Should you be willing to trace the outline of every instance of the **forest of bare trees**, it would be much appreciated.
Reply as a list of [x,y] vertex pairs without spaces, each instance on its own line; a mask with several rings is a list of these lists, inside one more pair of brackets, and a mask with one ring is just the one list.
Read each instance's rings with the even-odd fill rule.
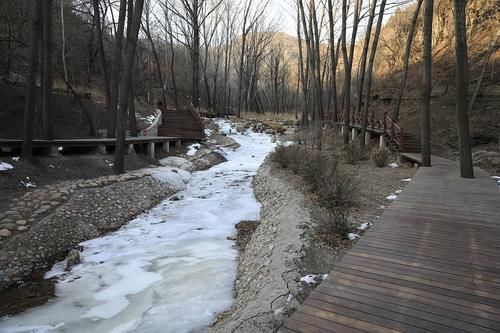
[[[396,121],[401,117],[400,108],[406,85],[409,65],[420,59],[423,67],[421,116],[424,164],[430,165],[430,140],[429,103],[432,86],[431,70],[433,51],[444,31],[442,1],[330,0],[290,0],[281,4],[290,19],[296,22],[296,38],[279,32],[281,24],[267,1],[199,0],[24,0],[1,2],[2,74],[5,79],[20,74],[26,83],[23,156],[30,157],[35,113],[41,111],[44,139],[54,138],[51,98],[55,83],[61,82],[77,99],[85,90],[98,91],[103,107],[107,137],[118,137],[115,170],[123,173],[124,140],[127,130],[132,136],[137,135],[134,101],[139,98],[150,104],[168,108],[192,108],[220,115],[240,115],[245,112],[268,113],[295,113],[303,126],[313,126],[321,130],[326,119],[343,122],[346,129],[354,116],[361,120],[360,148],[365,149],[367,128],[376,121],[376,115],[370,106],[373,101],[373,87],[381,78],[381,68],[401,68],[402,76],[391,117]],[[468,115],[467,85],[467,27],[474,30],[474,22],[468,22],[464,11],[468,1],[454,1],[453,8],[455,22],[457,77],[457,119],[463,174],[468,177],[472,176],[468,135]],[[386,40],[390,34],[383,32],[385,22],[394,29],[391,38],[399,43],[396,48]],[[394,12],[404,9],[409,18],[403,23],[394,23],[403,15],[391,17]],[[89,131],[94,134],[96,130],[92,117],[87,116]],[[344,145],[351,139],[348,131],[343,131]],[[432,32],[432,25],[437,26],[437,35]],[[82,103],[82,113],[88,112]]]

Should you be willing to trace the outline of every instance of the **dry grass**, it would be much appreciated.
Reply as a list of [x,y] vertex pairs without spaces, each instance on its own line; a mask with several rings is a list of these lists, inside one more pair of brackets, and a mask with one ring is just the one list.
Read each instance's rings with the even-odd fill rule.
[[276,122],[278,121],[295,123],[301,117],[299,112],[297,120],[294,113],[283,113],[279,114],[271,113],[264,113],[246,112],[242,112],[240,118],[243,120],[253,120],[263,122]]

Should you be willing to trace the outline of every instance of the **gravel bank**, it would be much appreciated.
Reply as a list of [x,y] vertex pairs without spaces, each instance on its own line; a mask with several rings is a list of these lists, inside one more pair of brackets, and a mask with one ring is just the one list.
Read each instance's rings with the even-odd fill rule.
[[236,299],[231,310],[221,315],[209,332],[271,332],[276,330],[299,303],[296,297],[301,291],[299,268],[296,261],[304,255],[303,248],[309,245],[304,231],[312,223],[308,211],[304,206],[304,195],[283,179],[283,171],[272,168],[268,160],[260,169],[254,180],[254,189],[257,199],[263,204],[260,223],[240,256],[238,276],[235,283]]
[[[58,260],[62,260],[68,252],[82,241],[98,237],[118,228],[135,216],[156,204],[163,198],[175,192],[174,188],[151,177],[137,174],[131,175],[102,177],[94,180],[78,181],[71,184],[65,183],[44,187],[28,193],[15,203],[7,215],[17,219],[10,227],[11,231],[3,237],[0,252],[0,290],[14,285],[22,286],[33,271],[47,269]],[[26,216],[14,214],[24,214],[25,211],[20,208],[34,202],[32,213]],[[3,230],[8,230],[9,224],[4,223],[5,218],[2,223]]]

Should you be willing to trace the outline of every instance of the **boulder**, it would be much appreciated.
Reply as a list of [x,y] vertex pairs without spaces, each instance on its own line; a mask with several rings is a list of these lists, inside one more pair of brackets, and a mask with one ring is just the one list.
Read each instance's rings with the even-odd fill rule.
[[80,263],[80,254],[78,250],[72,249],[68,254],[66,258],[66,270],[69,270],[71,267]]

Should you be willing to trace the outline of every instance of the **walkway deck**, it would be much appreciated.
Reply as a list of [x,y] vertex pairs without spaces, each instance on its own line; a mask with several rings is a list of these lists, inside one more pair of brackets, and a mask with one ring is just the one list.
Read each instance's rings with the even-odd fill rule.
[[420,168],[411,183],[375,224],[337,264],[326,280],[317,288],[285,323],[279,332],[475,332],[500,332],[500,191],[494,181],[483,171],[475,169],[476,179],[459,178],[458,164],[444,159],[433,157],[433,168]]
[[[59,147],[66,148],[98,148],[103,153],[107,152],[106,151],[105,147],[114,147],[116,144],[116,138],[85,138],[83,139],[66,139],[44,140],[33,140],[33,148],[48,148],[51,150],[50,154],[57,154]],[[171,142],[175,143],[177,147],[181,146],[182,141],[197,141],[201,139],[197,138],[194,138],[158,136],[142,136],[138,137],[126,137],[126,145],[146,145],[147,147],[148,154],[151,158],[155,158],[155,144],[161,144],[164,151],[169,152]],[[24,140],[16,139],[0,139],[0,152],[2,148],[13,149],[21,149]]]

